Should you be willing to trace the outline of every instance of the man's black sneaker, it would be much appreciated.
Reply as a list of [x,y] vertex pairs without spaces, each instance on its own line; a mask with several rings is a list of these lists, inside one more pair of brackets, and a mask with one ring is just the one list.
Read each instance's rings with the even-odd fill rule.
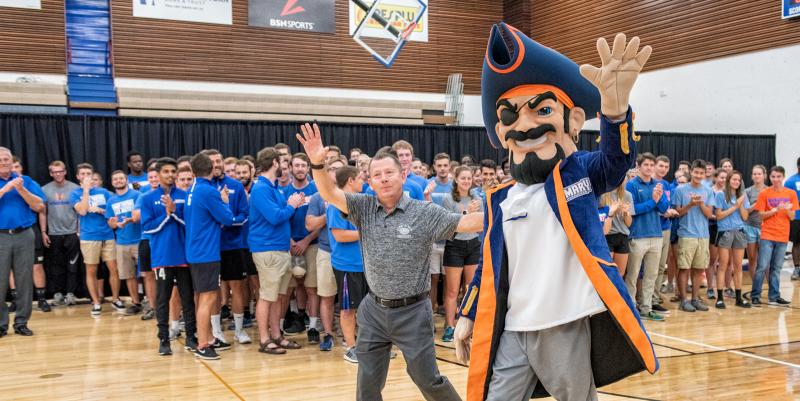
[[124,313],[126,315],[134,315],[138,314],[142,312],[142,308],[141,304],[133,304],[126,309]]
[[307,335],[309,344],[316,344],[320,342],[320,335],[318,330],[314,328],[310,328],[309,330],[308,328]]
[[172,355],[172,351],[170,345],[170,341],[168,340],[161,340],[160,342],[159,351],[159,355],[164,356]]
[[227,305],[223,305],[221,308],[220,318],[222,319],[222,320],[231,318],[231,311],[229,306]]
[[26,336],[33,336],[33,331],[29,329],[26,325],[21,325],[19,326],[15,326],[14,329],[15,334]]
[[213,343],[210,344],[210,347],[212,347],[216,350],[222,351],[231,349],[231,344],[225,342],[215,337]]
[[12,300],[10,303],[8,307],[8,312],[11,313],[15,313],[16,311],[16,302]]
[[769,303],[769,305],[773,305],[782,306],[788,305],[792,302],[790,302],[780,297],[779,297],[774,300],[770,300]]
[[187,336],[184,346],[185,349],[192,352],[196,351],[196,350],[198,346],[197,338],[194,336]]
[[310,323],[310,319],[309,315],[305,312],[300,312],[299,315],[300,320],[303,324],[305,327],[309,327]]
[[293,312],[292,310],[288,311],[284,317],[284,321],[282,329],[285,331],[293,326],[295,321],[299,318],[297,314],[298,313]]
[[300,319],[295,319],[291,321],[287,319],[284,323],[284,332],[288,335],[296,335],[301,333],[305,330],[305,326]]
[[43,312],[51,312],[51,307],[47,301],[42,299],[38,301],[38,308]]
[[220,359],[220,357],[212,346],[207,347],[202,349],[199,348],[194,351],[195,357],[207,360],[215,360]]
[[762,305],[759,298],[753,298],[751,301],[751,305],[755,306],[759,306]]
[[651,310],[657,312],[661,313],[665,313],[669,311],[661,305],[659,304],[655,304],[651,306]]

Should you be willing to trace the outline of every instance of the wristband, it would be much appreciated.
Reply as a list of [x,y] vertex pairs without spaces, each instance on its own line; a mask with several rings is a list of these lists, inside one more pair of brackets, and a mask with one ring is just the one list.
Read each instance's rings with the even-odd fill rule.
[[325,164],[316,164],[310,163],[311,168],[314,170],[324,170],[325,168]]

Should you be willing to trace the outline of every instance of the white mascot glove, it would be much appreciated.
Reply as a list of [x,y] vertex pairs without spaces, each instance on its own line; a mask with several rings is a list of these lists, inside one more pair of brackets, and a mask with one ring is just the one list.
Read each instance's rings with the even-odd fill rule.
[[471,350],[471,345],[474,322],[466,317],[461,317],[458,321],[455,328],[454,338],[456,353],[456,357],[458,361],[464,364],[468,364]]

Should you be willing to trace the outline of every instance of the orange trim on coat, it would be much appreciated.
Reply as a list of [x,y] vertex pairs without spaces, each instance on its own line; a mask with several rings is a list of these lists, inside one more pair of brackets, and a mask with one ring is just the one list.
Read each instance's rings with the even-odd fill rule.
[[614,285],[598,264],[598,259],[590,251],[581,238],[572,220],[568,207],[561,177],[560,169],[561,161],[553,171],[553,175],[558,206],[563,228],[572,247],[578,257],[585,272],[608,309],[626,333],[645,363],[648,372],[654,373],[656,368],[656,362],[651,343],[630,309]]
[[493,210],[491,206],[491,196],[496,191],[488,191],[486,195],[488,218],[488,223],[483,243],[483,259],[479,301],[475,317],[472,342],[472,354],[470,358],[470,365],[468,374],[467,401],[484,401],[484,387],[489,367],[492,337],[494,330],[494,324],[496,309],[496,293],[494,281],[494,275],[491,252],[490,235],[493,224]]
[[524,59],[525,55],[525,47],[523,43],[518,34],[518,30],[510,25],[507,25],[517,43],[517,48],[518,50],[516,59],[513,65],[509,67],[504,69],[500,69],[494,66],[492,62],[489,57],[489,52],[490,46],[487,47],[485,54],[485,59],[489,67],[495,72],[500,74],[504,74],[512,72],[517,69]]

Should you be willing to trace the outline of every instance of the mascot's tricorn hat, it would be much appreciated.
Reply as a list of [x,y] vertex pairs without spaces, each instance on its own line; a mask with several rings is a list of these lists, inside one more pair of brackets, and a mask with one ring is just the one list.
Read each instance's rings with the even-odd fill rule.
[[581,76],[578,65],[565,56],[531,39],[512,26],[500,22],[492,27],[484,60],[481,86],[483,118],[490,140],[496,148],[501,147],[495,129],[498,120],[495,103],[500,99],[523,95],[533,96],[546,91],[552,91],[560,102],[570,108],[577,106],[584,110],[587,120],[595,117],[600,110],[600,96],[597,88]]

